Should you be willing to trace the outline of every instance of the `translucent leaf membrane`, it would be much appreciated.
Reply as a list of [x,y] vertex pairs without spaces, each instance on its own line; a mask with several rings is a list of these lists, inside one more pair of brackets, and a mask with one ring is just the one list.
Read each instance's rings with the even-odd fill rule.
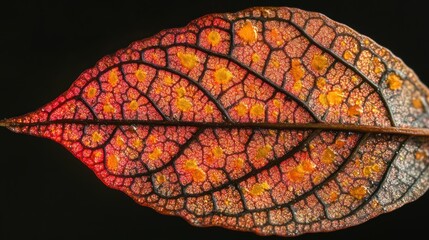
[[13,131],[50,138],[63,145],[90,168],[109,187],[123,191],[138,203],[155,209],[161,213],[181,216],[195,226],[216,226],[268,235],[292,236],[308,232],[330,231],[355,225],[414,200],[423,194],[429,186],[428,157],[429,151],[425,129],[429,124],[427,110],[428,90],[403,62],[368,38],[320,14],[285,8],[254,8],[231,14],[213,14],[197,19],[184,28],[165,30],[150,38],[135,42],[113,55],[104,57],[94,67],[83,72],[67,92],[37,111],[1,122]]

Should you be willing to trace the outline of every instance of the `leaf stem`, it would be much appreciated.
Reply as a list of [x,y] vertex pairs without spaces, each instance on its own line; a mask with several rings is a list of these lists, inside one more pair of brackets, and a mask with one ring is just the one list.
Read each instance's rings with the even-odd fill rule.
[[10,122],[7,121],[7,119],[3,120],[1,120],[0,123],[0,127],[9,127],[10,126]]

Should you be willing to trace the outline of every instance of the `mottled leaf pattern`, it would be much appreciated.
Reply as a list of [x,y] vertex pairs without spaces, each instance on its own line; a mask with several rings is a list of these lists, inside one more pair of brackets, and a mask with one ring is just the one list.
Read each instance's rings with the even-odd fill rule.
[[254,8],[231,14],[213,14],[197,19],[184,28],[165,30],[151,38],[135,42],[111,56],[104,57],[94,67],[83,72],[68,91],[42,108],[32,113],[0,122],[14,131],[50,138],[62,144],[93,171],[107,186],[123,191],[141,205],[148,206],[162,213],[181,216],[196,226],[220,226],[236,230],[251,231],[264,235],[272,234],[290,236],[309,232],[330,231],[358,224],[378,215],[395,209],[421,196],[429,186],[429,148],[427,142],[429,119],[427,111],[428,90],[402,61],[366,37],[320,14],[287,8]]

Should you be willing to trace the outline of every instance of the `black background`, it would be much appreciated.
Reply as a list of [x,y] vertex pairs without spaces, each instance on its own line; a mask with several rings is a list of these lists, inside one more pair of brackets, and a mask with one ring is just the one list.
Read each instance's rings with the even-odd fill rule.
[[[103,55],[110,54],[136,40],[148,37],[163,29],[183,26],[193,19],[209,13],[235,11],[256,5],[275,6],[290,6],[323,13],[333,19],[346,24],[363,34],[369,36],[401,57],[424,81],[429,79],[428,62],[427,14],[423,1],[388,1],[384,2],[368,1],[237,1],[142,1],[135,2],[119,1],[115,3],[100,2],[94,3],[71,1],[63,2],[51,1],[0,3],[0,119],[19,115],[35,110],[65,91],[83,70],[92,67]],[[130,238],[149,239],[281,239],[277,237],[261,237],[251,233],[236,232],[219,228],[198,228],[190,225],[180,218],[161,215],[150,209],[138,205],[122,193],[104,186],[93,173],[61,146],[49,140],[11,133],[5,129],[0,129],[0,176],[1,180],[0,209],[0,239],[89,239],[126,239]],[[382,237],[392,238],[403,235],[413,238],[424,235],[427,229],[427,221],[423,220],[429,214],[429,196],[427,194],[417,201],[391,213],[380,216],[362,225],[331,233],[306,234],[295,239],[356,239]]]

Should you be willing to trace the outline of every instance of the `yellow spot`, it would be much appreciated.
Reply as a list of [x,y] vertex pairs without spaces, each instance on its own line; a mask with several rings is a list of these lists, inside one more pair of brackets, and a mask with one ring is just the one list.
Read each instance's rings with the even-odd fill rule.
[[143,144],[141,139],[137,138],[136,138],[131,142],[133,143],[131,143],[134,148],[139,149],[141,147],[142,147]]
[[348,115],[351,116],[360,116],[363,112],[363,107],[360,105],[355,105],[348,108]]
[[271,151],[272,150],[272,146],[267,144],[265,146],[261,147],[258,149],[257,150],[255,158],[257,159],[261,159],[266,158]]
[[166,182],[167,180],[166,176],[162,174],[160,174],[156,176],[156,180],[158,184],[162,184]]
[[110,155],[107,157],[107,161],[106,164],[108,169],[113,170],[117,170],[117,169],[119,165],[119,157],[116,155]]
[[209,43],[213,46],[217,46],[220,42],[221,40],[221,36],[219,32],[214,30],[213,30],[207,35],[207,39]]
[[416,160],[420,161],[427,157],[427,153],[426,155],[425,151],[419,149],[419,150],[416,151],[415,156]]
[[106,113],[114,113],[116,111],[114,107],[109,103],[107,105],[106,103],[103,107],[103,112]]
[[262,195],[265,191],[270,189],[270,188],[269,184],[265,181],[262,183],[255,183],[250,190],[245,189],[250,193],[250,194],[254,196],[258,196]]
[[296,170],[305,174],[309,174],[313,172],[315,170],[316,166],[310,159],[304,159],[304,160],[300,162],[296,168]]
[[372,165],[371,168],[373,172],[380,172],[381,170],[380,164],[375,163],[375,164]]
[[331,163],[335,160],[336,154],[330,147],[328,147],[323,151],[321,161],[326,164],[330,164]]
[[112,70],[112,72],[111,70],[108,77],[108,81],[112,87],[115,87],[117,84],[119,80],[116,70]]
[[183,87],[179,87],[181,88],[178,88],[175,90],[179,98],[182,97],[184,97],[186,93],[186,89]]
[[251,118],[261,118],[263,117],[265,113],[265,109],[263,105],[260,103],[256,103],[258,104],[253,105],[250,110],[250,114]]
[[260,58],[260,57],[257,53],[253,53],[251,57],[252,61],[252,62],[256,63],[259,62]]
[[353,75],[351,78],[352,83],[357,84],[359,80],[357,76]]
[[345,60],[349,60],[353,58],[354,56],[352,52],[348,50],[346,50],[343,55],[343,56]]
[[276,59],[274,59],[273,62],[272,62],[275,68],[279,68],[280,66],[280,62]]
[[96,131],[92,133],[92,141],[96,143],[100,143],[101,142],[103,138],[101,134],[98,132]]
[[322,77],[319,77],[316,82],[316,86],[320,89],[318,90],[323,90],[321,91],[325,90],[326,84],[326,79]]
[[138,69],[137,71],[136,69],[135,76],[139,82],[143,82],[146,79],[147,73],[140,69]]
[[182,97],[183,98],[178,98],[176,102],[177,107],[180,111],[185,112],[189,111],[192,107],[193,105],[190,100],[187,99]]
[[246,115],[248,111],[248,106],[245,104],[241,102],[234,108],[237,113],[237,115],[241,117],[242,116]]
[[394,73],[390,73],[387,77],[387,83],[390,89],[393,90],[399,90],[402,86],[403,82],[400,77],[396,74]]
[[293,90],[296,92],[300,92],[302,88],[302,81],[300,80],[296,81],[295,81],[293,86]]
[[91,99],[95,97],[97,93],[97,88],[93,87],[91,87],[88,89],[87,96],[90,100]]
[[381,73],[383,70],[383,64],[382,64],[380,59],[378,58],[373,58],[372,63],[373,61],[374,68],[374,72],[377,74]]
[[358,186],[360,187],[355,187],[350,190],[350,195],[359,200],[363,199],[366,196],[367,192],[367,188],[363,186]]
[[274,99],[273,102],[274,106],[278,108],[281,108],[282,106],[282,102],[280,100],[276,99]]
[[214,158],[218,158],[222,157],[223,153],[223,149],[221,147],[217,146],[213,148],[212,149],[211,151]]
[[160,148],[156,147],[148,156],[150,160],[156,160],[161,156],[162,152],[162,150]]
[[418,109],[422,109],[423,107],[422,101],[418,98],[414,98],[412,101],[412,104],[414,108]]
[[250,22],[252,21],[247,20],[243,26],[238,31],[238,36],[245,42],[249,44],[256,42],[257,38],[257,27],[253,26],[254,25]]
[[221,84],[226,84],[233,78],[233,74],[226,68],[224,67],[217,69],[214,74],[214,78],[216,83]]
[[311,64],[312,68],[317,71],[324,71],[328,66],[329,65],[327,57],[323,55],[317,54],[316,53],[313,57]]
[[328,105],[328,101],[326,95],[327,94],[320,94],[318,98],[318,100],[322,106],[327,107]]
[[139,105],[137,101],[136,100],[132,100],[129,105],[129,109],[133,111],[136,111],[138,109]]
[[170,76],[165,76],[163,80],[165,85],[167,86],[171,86],[172,85],[174,81],[173,80]]
[[214,112],[213,106],[208,104],[207,104],[204,109],[204,110],[206,114],[210,114]]
[[244,164],[244,160],[241,158],[239,157],[235,159],[232,162],[232,168],[236,170],[241,170],[243,168]]
[[183,67],[184,67],[190,70],[196,66],[199,62],[199,57],[192,53],[186,53],[178,52],[177,55]]
[[365,177],[369,177],[371,175],[372,171],[371,166],[365,166],[363,169],[363,174]]
[[115,140],[117,146],[122,147],[125,143],[124,139],[120,136],[117,136]]
[[328,93],[326,97],[329,104],[329,106],[334,106],[342,103],[343,99],[345,96],[345,95],[342,91],[338,89],[335,89],[329,92]]
[[370,43],[369,39],[365,38],[367,39],[364,39],[364,43],[365,45],[369,45]]
[[346,46],[346,43],[343,39],[341,42],[341,46],[344,46],[342,47]]
[[194,159],[189,159],[185,162],[184,167],[184,169],[188,171],[192,170],[193,169],[198,168],[197,161]]
[[281,34],[277,28],[273,28],[275,29],[272,29],[269,33],[273,39],[274,40],[275,40],[277,45],[279,46],[283,44],[284,42],[282,38]]
[[304,67],[303,69],[300,59],[292,59],[292,62],[291,73],[294,80],[294,81],[298,81],[301,80],[305,73]]

